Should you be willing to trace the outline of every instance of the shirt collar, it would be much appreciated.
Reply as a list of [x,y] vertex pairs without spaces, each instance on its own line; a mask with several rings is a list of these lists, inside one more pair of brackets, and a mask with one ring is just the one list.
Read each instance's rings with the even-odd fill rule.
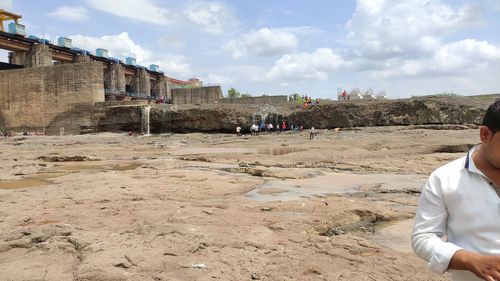
[[477,144],[469,150],[466,157],[465,162],[464,168],[471,172],[478,174],[483,175],[483,174],[476,166],[474,162],[472,157],[474,152],[478,151],[477,150],[480,146],[480,144]]
[[465,164],[464,168],[468,170],[469,172],[477,174],[483,177],[487,180],[489,184],[493,186],[493,184],[491,180],[480,170],[477,168],[473,160],[472,156],[475,151],[480,147],[480,144],[476,145],[470,149],[466,157]]

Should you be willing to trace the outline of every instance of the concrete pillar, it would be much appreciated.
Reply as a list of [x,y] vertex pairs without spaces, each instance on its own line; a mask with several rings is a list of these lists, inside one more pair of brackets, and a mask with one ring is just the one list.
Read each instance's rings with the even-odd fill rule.
[[145,94],[146,96],[150,96],[151,94],[151,86],[149,74],[145,69],[140,69],[137,74],[138,78],[138,86],[137,88],[139,93],[141,94]]
[[74,59],[74,62],[78,63],[79,62],[90,62],[91,60],[90,56],[86,55],[76,55]]
[[25,66],[27,67],[48,66],[52,65],[52,54],[50,49],[48,45],[40,44],[34,44],[29,50],[26,58],[26,62]]
[[166,78],[166,98],[169,99],[173,99],[172,92],[172,87],[171,82],[169,82]]
[[125,92],[126,90],[125,74],[125,70],[123,66],[119,64],[111,64],[113,65],[108,65],[104,72],[104,84],[106,89],[109,89],[114,92],[121,93]]
[[151,87],[156,95],[157,96],[162,96],[166,98],[168,98],[168,94],[167,91],[168,87],[167,84],[167,80],[164,75],[160,75],[156,81],[151,85]]
[[9,52],[9,63],[13,64],[26,66],[26,62],[27,52]]

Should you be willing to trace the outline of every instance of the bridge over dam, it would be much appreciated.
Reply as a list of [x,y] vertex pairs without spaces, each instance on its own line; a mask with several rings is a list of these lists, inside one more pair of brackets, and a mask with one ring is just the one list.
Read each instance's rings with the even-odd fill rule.
[[84,50],[68,48],[52,44],[46,40],[31,39],[18,35],[0,31],[0,49],[9,50],[9,63],[27,68],[63,64],[87,62],[97,62],[101,64],[103,73],[103,81],[104,93],[109,99],[115,97],[119,99],[128,96],[134,99],[154,99],[161,96],[171,100],[171,89],[186,86],[188,82],[166,76],[163,72],[151,70],[142,66],[126,64],[119,60],[112,58],[94,55]]

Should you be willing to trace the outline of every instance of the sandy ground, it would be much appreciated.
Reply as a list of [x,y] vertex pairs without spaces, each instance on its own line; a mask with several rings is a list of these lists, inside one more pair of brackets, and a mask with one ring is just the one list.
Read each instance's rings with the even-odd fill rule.
[[221,134],[168,134],[144,137],[108,133],[93,135],[54,137],[41,136],[15,137],[0,141],[0,280],[449,280],[445,277],[428,273],[423,262],[412,253],[409,238],[420,189],[431,170],[463,155],[464,146],[478,142],[477,130],[432,130],[407,127],[381,127],[335,132],[321,132],[310,142],[308,132],[239,137]]

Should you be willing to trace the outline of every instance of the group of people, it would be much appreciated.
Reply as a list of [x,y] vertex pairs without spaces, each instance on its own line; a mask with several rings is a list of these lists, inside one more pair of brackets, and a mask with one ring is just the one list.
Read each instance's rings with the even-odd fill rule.
[[8,129],[3,129],[0,131],[1,137],[2,135],[5,140],[7,137],[11,137],[13,136],[13,132],[11,131],[6,130]]
[[[284,119],[281,123],[279,122],[274,126],[271,122],[267,122],[261,121],[258,125],[256,124],[251,125],[250,130],[250,134],[254,135],[262,133],[266,133],[290,131],[303,131],[304,129],[302,125],[301,126],[295,125],[292,123],[287,125],[286,121]],[[236,127],[236,132],[237,136],[241,136],[242,134],[242,128],[239,126]]]
[[[303,96],[302,95],[303,104],[303,108],[306,109],[307,109],[309,105],[313,103],[313,99],[312,98],[307,96],[307,95]],[[314,100],[314,104],[318,105],[320,104],[320,100],[321,99],[317,98]]]

